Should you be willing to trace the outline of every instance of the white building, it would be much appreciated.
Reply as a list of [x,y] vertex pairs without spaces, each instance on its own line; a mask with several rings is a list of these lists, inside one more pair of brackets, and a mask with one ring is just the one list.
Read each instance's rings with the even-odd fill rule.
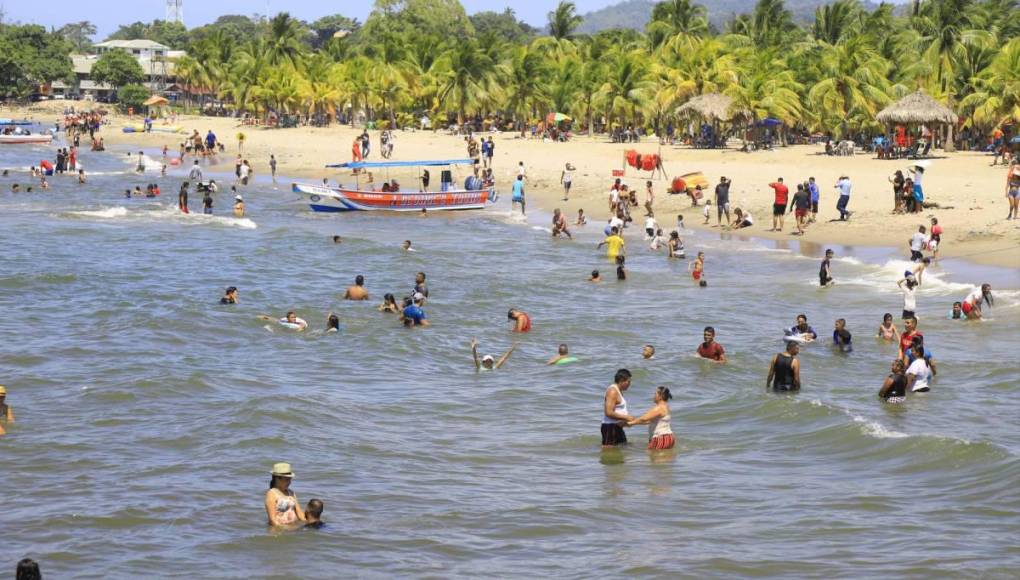
[[113,91],[113,87],[103,83],[97,83],[91,79],[92,67],[101,55],[111,50],[121,50],[129,52],[135,57],[145,74],[145,79],[142,84],[152,92],[163,94],[173,100],[179,88],[174,84],[174,60],[185,55],[185,51],[175,51],[160,43],[148,40],[139,39],[135,40],[112,40],[94,44],[96,54],[86,55],[70,54],[76,82],[71,84],[55,80],[51,85],[53,95],[59,98],[75,95],[98,97],[108,97]]

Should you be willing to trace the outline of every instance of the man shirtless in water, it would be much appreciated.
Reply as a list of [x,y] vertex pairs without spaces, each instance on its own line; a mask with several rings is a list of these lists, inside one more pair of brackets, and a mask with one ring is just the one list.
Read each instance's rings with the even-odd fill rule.
[[351,300],[360,301],[369,299],[369,295],[367,291],[364,287],[364,278],[362,275],[358,275],[355,280],[355,284],[347,289],[344,298],[346,300]]

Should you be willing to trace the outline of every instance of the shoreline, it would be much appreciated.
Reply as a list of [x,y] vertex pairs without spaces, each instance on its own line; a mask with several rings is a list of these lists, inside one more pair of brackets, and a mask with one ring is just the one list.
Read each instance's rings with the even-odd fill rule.
[[[607,191],[613,180],[610,170],[621,168],[625,149],[661,153],[669,177],[700,170],[710,183],[705,195],[709,197],[721,174],[731,178],[730,207],[748,209],[756,220],[751,228],[724,231],[729,234],[818,245],[850,245],[888,248],[906,258],[908,238],[934,215],[945,229],[939,257],[1020,270],[1020,221],[1006,222],[1005,168],[988,168],[990,157],[978,152],[938,153],[925,179],[926,198],[945,206],[910,215],[893,215],[888,175],[909,162],[874,160],[870,155],[831,157],[819,154],[820,146],[799,145],[745,154],[734,149],[704,150],[659,145],[652,141],[634,144],[613,144],[603,137],[577,137],[565,144],[518,138],[514,133],[491,134],[497,147],[493,170],[498,190],[507,198],[518,161],[524,161],[528,176],[526,193],[530,207],[549,212],[560,207],[572,224],[579,208],[584,208],[590,225],[608,219]],[[159,149],[167,144],[170,156],[176,156],[180,142],[195,129],[202,135],[211,128],[227,147],[214,164],[203,164],[204,170],[232,173],[239,132],[245,132],[244,157],[250,160],[256,175],[268,175],[269,153],[276,155],[279,175],[318,183],[323,178],[346,180],[343,174],[324,165],[350,158],[350,143],[362,129],[336,125],[326,128],[270,129],[237,125],[234,118],[182,116],[176,121],[187,133],[121,133],[121,125],[139,120],[113,113],[101,134],[107,144]],[[817,222],[809,226],[803,236],[791,236],[793,215],[788,213],[783,233],[769,232],[773,191],[766,184],[783,175],[791,186],[809,175],[817,178],[821,192]],[[465,158],[464,137],[429,131],[395,131],[394,159]],[[684,214],[686,229],[723,233],[719,228],[702,225],[702,205],[693,208],[687,195],[667,195],[670,179],[653,180],[655,218],[666,233],[675,227],[677,213]],[[849,208],[854,213],[848,222],[829,221],[837,216],[833,186],[838,175],[850,175],[854,186]],[[623,181],[636,191],[640,206],[633,209],[634,226],[643,225],[646,173],[628,168]],[[563,202],[559,175],[567,161],[575,166],[570,201]],[[18,112],[42,119],[39,109],[50,109],[52,118],[59,117],[64,103],[57,101]],[[378,132],[373,130],[371,160],[378,160]],[[187,163],[169,171],[172,176],[187,167]],[[455,181],[465,173],[455,170]],[[83,146],[82,158],[90,153]]]

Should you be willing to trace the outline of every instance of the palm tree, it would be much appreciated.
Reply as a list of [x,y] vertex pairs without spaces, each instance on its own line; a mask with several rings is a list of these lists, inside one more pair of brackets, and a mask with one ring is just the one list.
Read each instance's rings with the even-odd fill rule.
[[647,52],[638,49],[626,52],[616,51],[611,55],[605,81],[596,96],[605,108],[607,120],[611,123],[614,119],[618,119],[625,125],[628,121],[637,124],[639,112],[649,103],[655,88],[654,83],[648,79]]
[[971,113],[976,124],[989,129],[1009,122],[1020,123],[1020,38],[1013,38],[1002,49],[988,68],[981,72],[975,81],[976,91],[963,99],[960,104],[965,110]]
[[659,46],[667,40],[681,34],[692,36],[705,34],[708,30],[707,11],[703,5],[693,3],[689,0],[666,0],[655,5],[652,12],[651,20],[646,29],[650,45],[654,48]]
[[737,56],[741,64],[738,82],[729,86],[724,92],[734,99],[733,108],[749,112],[751,122],[771,117],[778,119],[788,126],[794,124],[801,119],[803,112],[799,93],[802,89],[784,60],[779,57],[777,49],[760,51],[752,54],[746,52]]
[[561,1],[554,11],[548,13],[550,35],[558,40],[571,38],[575,29],[581,24],[583,18],[576,14],[576,7],[573,2],[565,1]]
[[792,13],[786,9],[783,0],[758,0],[751,17],[750,24],[750,35],[757,46],[761,48],[777,46],[786,41],[789,34],[798,29],[793,21]]
[[506,79],[508,87],[508,96],[507,107],[517,115],[517,120],[523,136],[529,117],[539,116],[539,107],[548,102],[548,95],[546,91],[547,83],[546,77],[551,66],[536,49],[528,46],[520,46],[513,50],[506,65]]
[[[945,95],[949,108],[954,108],[954,92],[956,81],[956,69],[963,50],[963,45],[969,43],[977,43],[990,40],[989,32],[974,29],[971,22],[973,0],[931,0],[918,7],[911,23],[918,33],[918,48],[922,51],[924,60],[931,66],[935,74],[933,81],[937,92]],[[944,147],[948,151],[955,151],[952,128],[950,125]]]
[[820,80],[811,87],[807,96],[819,128],[845,134],[848,127],[855,129],[873,123],[879,108],[891,102],[889,83],[886,76],[889,63],[880,56],[864,37],[857,36],[837,45],[823,44],[818,63]]
[[494,85],[494,77],[496,70],[496,64],[486,53],[481,50],[476,40],[470,39],[456,44],[443,55],[440,89],[437,96],[440,103],[452,102],[456,107],[458,115],[458,123],[463,123],[469,106],[474,106],[487,98]]
[[290,17],[289,13],[283,12],[270,19],[265,58],[267,64],[275,66],[283,64],[289,64],[297,69],[300,59],[305,54],[305,47],[301,38],[301,26],[300,22]]
[[858,0],[836,0],[836,2],[816,8],[813,29],[813,35],[816,40],[823,41],[830,45],[834,45],[855,32],[854,26],[859,20],[862,10]]

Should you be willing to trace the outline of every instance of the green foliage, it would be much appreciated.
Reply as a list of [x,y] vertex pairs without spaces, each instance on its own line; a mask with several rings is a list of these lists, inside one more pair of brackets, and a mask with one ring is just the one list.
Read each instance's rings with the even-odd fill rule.
[[526,23],[518,20],[512,8],[507,8],[501,13],[490,11],[479,12],[470,16],[469,19],[473,26],[478,37],[493,37],[499,41],[521,43],[536,35],[540,31]]
[[144,79],[145,73],[136,59],[128,51],[118,50],[109,50],[101,55],[94,64],[91,71],[91,78],[100,83],[105,83],[117,88],[125,85],[141,83]]
[[136,112],[140,112],[144,102],[149,98],[150,94],[148,89],[141,85],[137,84],[128,84],[117,90],[117,99],[122,109],[127,110],[130,106]]
[[88,21],[81,21],[67,24],[57,30],[57,34],[59,34],[73,46],[78,53],[84,54],[92,45],[92,37],[97,33],[97,29],[95,25]]
[[128,25],[122,25],[105,40],[128,40],[143,39],[161,43],[175,50],[182,50],[187,47],[189,40],[189,33],[183,24],[176,22],[168,22],[161,20],[155,20],[148,24],[138,21]]
[[68,79],[73,77],[71,61],[69,57],[72,47],[60,34],[48,32],[40,25],[2,25],[0,29],[0,96],[13,96],[22,97],[35,91],[39,85],[60,79]]
[[312,42],[312,47],[317,49],[322,47],[334,39],[334,35],[339,32],[340,36],[336,40],[356,36],[361,26],[357,19],[349,18],[339,14],[336,14],[320,18],[309,25],[310,30],[315,34],[314,38]]
[[549,29],[550,35],[557,39],[571,38],[575,30],[581,23],[583,18],[576,14],[576,8],[575,3],[563,0],[559,3],[554,11],[548,13]]

